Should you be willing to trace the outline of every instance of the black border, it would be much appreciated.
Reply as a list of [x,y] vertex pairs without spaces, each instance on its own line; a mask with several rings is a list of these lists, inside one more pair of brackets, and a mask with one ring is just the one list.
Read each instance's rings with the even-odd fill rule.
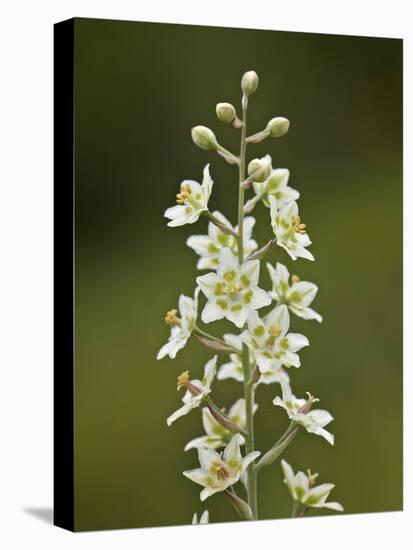
[[71,19],[54,25],[54,520],[54,525],[74,531],[74,294],[74,149],[74,44],[75,20]]

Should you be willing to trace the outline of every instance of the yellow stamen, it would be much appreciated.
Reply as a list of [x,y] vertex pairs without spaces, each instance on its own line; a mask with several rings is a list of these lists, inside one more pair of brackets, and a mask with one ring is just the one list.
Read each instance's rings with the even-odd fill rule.
[[229,473],[224,464],[221,463],[216,465],[216,474],[219,480],[223,481],[229,477]]
[[176,195],[176,202],[179,204],[184,204],[187,199],[192,192],[192,189],[190,184],[183,182],[181,185],[180,191],[181,192]]
[[272,345],[275,341],[276,338],[280,335],[282,331],[279,325],[275,324],[275,325],[270,326],[268,330],[269,335],[270,335],[268,339],[267,344]]
[[316,480],[319,475],[320,474],[316,473],[312,474],[310,469],[307,470],[307,475],[309,482],[309,486],[311,487],[315,485]]
[[177,390],[179,391],[181,387],[185,387],[186,385],[189,381],[190,380],[189,375],[189,371],[184,371],[178,376],[177,383]]
[[302,223],[301,224],[301,220],[300,216],[292,216],[291,221],[291,223],[295,231],[301,234],[305,234],[306,232],[306,224]]
[[293,274],[291,277],[291,280],[293,284],[296,283],[297,283],[301,280],[300,279],[297,275]]
[[177,310],[176,309],[172,309],[166,313],[164,320],[167,325],[170,326],[179,325],[180,321],[176,314],[177,314]]

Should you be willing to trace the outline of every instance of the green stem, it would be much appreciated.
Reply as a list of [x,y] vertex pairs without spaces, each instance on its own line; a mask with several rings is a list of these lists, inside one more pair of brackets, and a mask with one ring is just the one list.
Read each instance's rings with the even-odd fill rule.
[[[246,150],[247,114],[248,98],[243,95],[242,102],[242,119],[239,170],[238,220],[238,259],[241,266],[244,260],[244,230],[243,226],[244,214],[244,199],[245,189],[243,185],[245,178]],[[243,343],[242,360],[244,379],[244,394],[246,410],[246,430],[248,434],[246,438],[245,447],[247,454],[254,451],[254,424],[253,419],[254,397],[254,385],[250,383],[252,374],[249,362],[249,354],[247,346]],[[254,517],[258,519],[257,500],[257,475],[253,464],[251,464],[247,472],[248,476],[247,485],[248,504]]]
[[256,472],[260,471],[262,467],[272,464],[283,452],[289,445],[296,436],[299,430],[300,426],[292,421],[289,426],[285,432],[273,446],[258,462],[255,467]]

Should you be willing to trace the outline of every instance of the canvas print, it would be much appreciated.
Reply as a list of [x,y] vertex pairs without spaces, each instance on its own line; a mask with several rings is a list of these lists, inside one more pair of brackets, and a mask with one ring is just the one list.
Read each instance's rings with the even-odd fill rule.
[[55,207],[74,223],[64,253],[73,264],[72,316],[66,309],[67,328],[73,322],[73,338],[61,343],[73,350],[58,376],[55,393],[57,422],[56,479],[57,524],[76,531],[240,521],[402,510],[402,41],[393,39],[84,19],[74,19],[56,39],[58,54],[65,50],[71,70],[54,71],[64,82],[57,94],[73,79],[70,116],[56,115],[74,139],[64,144],[57,125],[57,151],[66,151],[61,165],[73,158],[69,172],[56,172],[56,187],[61,180],[69,192]]

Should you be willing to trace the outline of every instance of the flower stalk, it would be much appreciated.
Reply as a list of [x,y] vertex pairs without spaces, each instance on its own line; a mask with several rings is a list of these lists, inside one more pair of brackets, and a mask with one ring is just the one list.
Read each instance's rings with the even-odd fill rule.
[[[208,208],[214,183],[208,165],[204,166],[202,183],[191,180],[181,182],[175,205],[164,211],[170,228],[197,222],[201,216],[208,219],[207,234],[189,236],[186,243],[199,257],[195,268],[209,271],[196,277],[196,288],[192,298],[181,294],[177,306],[168,310],[164,319],[170,331],[169,339],[158,352],[158,360],[168,356],[173,360],[192,336],[217,354],[205,364],[202,379],[191,379],[187,370],[178,375],[177,388],[185,390],[181,406],[167,418],[167,426],[194,410],[201,414],[204,434],[188,441],[183,450],[197,449],[200,467],[183,472],[184,477],[203,487],[199,498],[203,501],[219,492],[224,493],[241,518],[247,520],[258,519],[258,475],[261,469],[276,462],[287,449],[300,431],[318,435],[333,446],[335,436],[325,428],[334,419],[327,410],[312,408],[318,400],[308,393],[308,399],[297,398],[291,389],[289,370],[301,368],[301,351],[311,344],[306,336],[290,330],[290,314],[322,323],[322,316],[310,307],[318,291],[316,284],[301,279],[281,263],[266,265],[272,288],[268,291],[260,287],[261,261],[277,246],[293,260],[316,260],[308,248],[311,244],[306,224],[302,222],[297,203],[300,193],[289,185],[290,171],[286,168],[273,168],[270,154],[247,161],[247,145],[284,136],[289,130],[289,120],[279,116],[271,118],[264,130],[247,137],[247,118],[249,98],[258,89],[259,79],[255,71],[247,71],[242,78],[241,119],[232,103],[221,102],[216,105],[217,120],[240,131],[240,148],[238,157],[222,147],[211,129],[196,125],[191,132],[195,145],[207,151],[216,153],[238,168],[238,191],[237,226],[233,225],[223,213]],[[261,452],[255,449],[254,415],[258,407],[255,401],[256,388],[263,384],[280,384],[282,395],[276,395],[272,402],[276,410],[283,409],[290,421],[287,429],[270,449],[259,459]],[[326,501],[334,485],[328,482],[315,487],[316,474],[295,472],[285,460],[281,459],[280,463],[293,505],[292,517],[301,517],[312,508],[325,508],[337,511],[344,510],[340,503]],[[211,397],[214,378],[219,381],[231,378],[242,384],[242,394],[230,407],[219,408]],[[273,236],[259,247],[253,235],[256,219],[248,214],[259,204],[267,210]],[[239,329],[237,333],[225,333],[219,338],[200,327],[198,317],[205,325],[223,319]],[[241,481],[246,488],[246,500],[238,496],[233,487]],[[219,351],[229,355],[224,364],[217,365]],[[198,314],[198,299],[201,292],[203,296],[203,310]],[[199,523],[209,522],[209,512],[205,510]],[[269,306],[273,304],[261,317],[258,309]],[[245,202],[247,192],[251,197]]]

